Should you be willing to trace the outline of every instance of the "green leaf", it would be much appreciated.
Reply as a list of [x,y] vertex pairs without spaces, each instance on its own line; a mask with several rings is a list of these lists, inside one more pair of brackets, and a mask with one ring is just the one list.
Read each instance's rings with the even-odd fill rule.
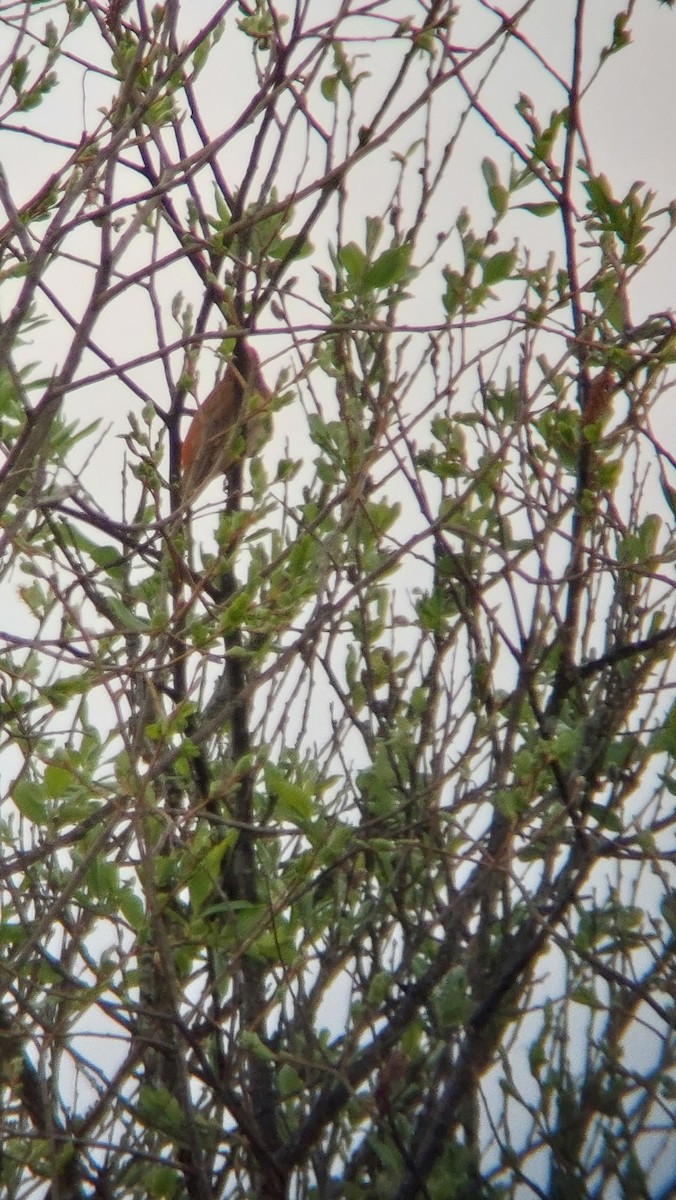
[[246,953],[248,957],[267,964],[290,963],[294,956],[294,942],[287,924],[277,915],[273,928],[266,929],[248,945]]
[[132,632],[146,632],[149,628],[149,622],[138,617],[127,608],[117,597],[109,596],[107,599],[108,608],[119,623],[122,628]]
[[69,677],[67,678],[57,679],[52,683],[46,684],[42,690],[43,696],[54,709],[63,709],[74,696],[89,692],[91,685],[91,681],[87,675]]
[[501,282],[510,277],[516,264],[517,254],[515,250],[498,252],[490,257],[483,260],[483,281],[485,285],[490,286]]
[[210,48],[210,39],[206,36],[198,45],[193,56],[193,79],[197,76],[207,60]]
[[18,96],[21,91],[27,75],[28,69],[28,57],[25,55],[15,57],[11,67],[9,79],[9,84]]
[[656,730],[651,739],[650,745],[652,750],[658,752],[664,752],[668,754],[673,758],[676,758],[676,702],[674,702],[660,729]]
[[401,1162],[398,1150],[390,1143],[371,1134],[369,1138],[369,1147],[377,1156],[380,1163],[393,1178],[396,1178],[401,1169]]
[[30,261],[20,262],[2,271],[0,279],[19,278],[25,277],[33,268]]
[[581,1005],[596,1010],[602,1010],[604,1006],[592,988],[586,985],[580,984],[572,990],[571,999]]
[[661,480],[661,485],[662,491],[672,514],[676,519],[676,488],[672,487],[664,477]]
[[384,251],[368,269],[364,274],[363,281],[365,287],[375,289],[391,287],[394,283],[400,283],[407,273],[411,249],[409,245],[400,245],[391,247]]
[[27,779],[20,779],[12,791],[12,798],[21,815],[32,822],[41,823],[46,821],[48,815],[44,789],[36,783]]
[[672,892],[664,897],[661,903],[661,912],[667,923],[672,934],[676,935],[676,892]]
[[609,56],[616,53],[631,43],[631,35],[630,31],[627,27],[628,18],[628,13],[624,12],[615,16],[613,26],[613,37],[611,45],[603,48],[600,57],[600,61],[604,61]]
[[[259,48],[267,48],[268,40],[273,31],[273,27],[272,20],[269,13],[262,11],[258,11],[237,21],[238,28],[253,40],[259,41]],[[284,17],[279,18],[283,24]],[[245,11],[243,5],[241,11]]]
[[384,221],[379,217],[366,217],[366,247],[369,257],[373,254],[384,230]]
[[251,1030],[245,1030],[240,1033],[238,1040],[238,1045],[244,1050],[252,1054],[256,1057],[264,1061],[271,1062],[275,1062],[275,1056],[265,1045],[257,1033]]
[[560,205],[555,201],[544,201],[546,202],[528,203],[524,203],[517,206],[517,207],[526,211],[537,217],[545,217],[552,215],[558,211]]
[[392,985],[392,974],[388,971],[379,971],[373,977],[370,982],[368,990],[367,997],[369,1004],[379,1007],[382,1005],[390,992]]
[[427,28],[423,27],[416,30],[413,35],[412,42],[416,49],[431,56],[433,55],[435,44],[434,40],[435,33],[433,28]]
[[175,1200],[183,1194],[182,1177],[176,1170],[166,1165],[155,1165],[145,1162],[143,1172],[143,1194],[151,1200]]
[[505,188],[501,186],[499,187],[490,187],[488,190],[489,199],[497,216],[502,216],[507,212],[509,205],[509,191]]
[[494,160],[484,156],[481,166],[482,173],[489,189],[500,185],[500,177]]
[[467,291],[467,286],[465,278],[457,272],[448,268],[444,273],[446,284],[445,292],[442,297],[442,302],[448,318],[452,318],[457,312]]
[[360,283],[363,279],[368,264],[365,254],[355,242],[350,242],[341,248],[338,255],[338,259],[340,263],[345,269],[351,281]]
[[266,763],[264,770],[264,777],[267,790],[271,797],[276,800],[279,810],[279,815],[292,821],[298,820],[307,821],[314,815],[315,809],[314,800],[304,788],[290,780],[285,772],[272,763]]
[[[269,252],[270,257],[278,261],[288,259],[291,261],[299,260],[307,257],[312,253],[313,247],[309,240],[304,238],[298,243],[298,235],[290,235],[275,242]],[[298,245],[291,256],[291,252],[296,242]]]
[[138,931],[142,929],[145,923],[145,910],[141,897],[129,887],[125,887],[120,889],[117,895],[117,901],[120,912],[134,930]]
[[301,1077],[296,1069],[289,1064],[284,1064],[277,1074],[277,1085],[281,1098],[294,1098],[302,1094],[305,1090],[305,1086]]
[[87,883],[93,895],[104,903],[119,892],[119,876],[118,869],[115,863],[97,857],[92,863],[87,873]]
[[334,102],[336,97],[339,83],[339,78],[337,74],[332,74],[324,77],[321,82],[320,88],[322,96],[329,102]]
[[146,113],[146,119],[149,125],[161,127],[169,123],[175,119],[176,111],[174,100],[171,95],[166,95],[159,98],[148,106]]
[[597,822],[600,827],[615,833],[621,833],[623,830],[623,825],[621,820],[617,813],[602,805],[591,803],[588,808],[589,815]]
[[458,1027],[464,1024],[471,1014],[473,1008],[467,976],[463,967],[457,967],[450,971],[439,987],[436,998],[436,1010],[441,1027],[445,1031]]
[[63,796],[73,785],[75,781],[71,771],[57,765],[51,764],[45,768],[44,777],[46,792],[49,798],[56,799]]
[[609,216],[614,216],[618,204],[614,199],[611,187],[606,176],[602,174],[597,177],[590,177],[584,185],[589,197],[589,206],[592,211]]
[[645,517],[637,532],[638,537],[644,559],[647,559],[654,555],[658,537],[661,529],[662,523],[661,519],[658,515],[653,513]]
[[185,1119],[178,1101],[164,1088],[142,1084],[139,1090],[137,1110],[139,1117],[143,1123],[153,1129],[159,1130],[175,1139],[180,1144],[184,1143],[185,1127]]
[[90,547],[90,553],[92,558],[96,565],[113,574],[113,568],[118,568],[118,574],[122,575],[121,566],[121,558],[119,550],[115,547],[111,545],[97,545],[91,542]]
[[22,94],[17,106],[20,111],[25,112],[30,111],[38,107],[42,102],[45,96],[56,86],[58,79],[54,72],[48,72],[35,86],[28,91]]
[[621,459],[613,459],[600,463],[598,469],[598,484],[600,489],[613,491],[617,484],[622,473],[623,464]]
[[219,880],[221,863],[225,852],[234,840],[234,836],[229,835],[216,845],[209,848],[201,857],[188,882],[188,887],[192,904],[195,912],[199,912],[207,899],[213,895]]

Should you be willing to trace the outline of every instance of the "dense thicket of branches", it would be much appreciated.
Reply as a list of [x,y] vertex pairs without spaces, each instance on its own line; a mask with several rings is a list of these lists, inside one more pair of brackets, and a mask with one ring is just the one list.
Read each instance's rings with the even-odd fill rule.
[[[7,1197],[303,1198],[658,1197],[674,1188],[673,889],[676,721],[669,691],[674,639],[674,462],[666,446],[676,326],[640,289],[645,269],[673,251],[674,210],[645,183],[621,188],[584,127],[617,54],[631,59],[635,8],[528,0],[505,14],[484,1],[253,0],[219,3],[68,0],[0,6],[0,361],[2,594],[0,646],[0,985],[0,1188]],[[187,418],[246,340],[257,349],[276,412],[268,440],[200,495],[187,513],[179,498],[179,449]]]

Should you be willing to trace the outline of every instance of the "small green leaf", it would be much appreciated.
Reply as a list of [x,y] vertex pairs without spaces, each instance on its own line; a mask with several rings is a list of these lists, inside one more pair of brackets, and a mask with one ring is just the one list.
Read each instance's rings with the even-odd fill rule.
[[384,223],[382,219],[378,217],[366,217],[366,247],[368,255],[371,256],[375,250],[378,243],[382,235],[384,227]]
[[398,1150],[391,1144],[372,1135],[369,1137],[369,1147],[376,1155],[381,1165],[392,1178],[396,1178],[397,1173],[401,1170],[401,1162]]
[[158,1129],[174,1138],[180,1143],[184,1141],[185,1123],[184,1115],[176,1098],[164,1088],[142,1084],[139,1090],[137,1114],[143,1123],[153,1129]]
[[467,288],[465,279],[457,272],[449,269],[444,272],[444,276],[446,283],[446,288],[442,300],[444,308],[448,317],[452,318],[461,306],[462,300],[466,293]]
[[500,177],[495,162],[486,156],[482,161],[481,169],[485,180],[489,188],[495,187],[500,185]]
[[15,58],[12,64],[9,79],[9,84],[18,96],[26,79],[28,68],[28,58],[25,54]]
[[314,814],[315,806],[312,798],[304,788],[289,779],[283,770],[271,763],[266,763],[264,770],[265,785],[269,793],[277,802],[280,807],[279,815],[284,816],[293,821],[299,818],[303,821],[309,820]]
[[675,701],[669,712],[665,718],[662,727],[656,730],[652,735],[650,744],[653,751],[658,752],[664,752],[668,754],[673,758],[676,758],[676,703]]
[[239,1036],[238,1043],[241,1048],[258,1058],[268,1062],[275,1062],[275,1056],[265,1045],[259,1036],[253,1030],[243,1030]]
[[339,81],[338,74],[332,74],[324,77],[321,82],[320,88],[322,96],[329,102],[334,102],[336,97]]
[[366,271],[364,275],[363,282],[365,287],[374,289],[391,287],[393,284],[401,282],[407,272],[410,256],[410,246],[406,245],[392,246],[384,251]]
[[44,98],[56,85],[58,81],[56,74],[53,72],[48,72],[37,84],[28,91],[22,94],[17,106],[20,111],[25,112],[30,111],[38,107],[42,102]]
[[96,565],[112,573],[113,568],[121,568],[121,558],[119,550],[115,547],[111,545],[98,545],[91,543],[90,550],[91,556]]
[[117,901],[121,915],[126,919],[129,924],[134,930],[139,931],[143,926],[145,922],[145,910],[140,896],[128,887],[124,887],[117,893]]
[[586,1007],[597,1010],[602,1010],[604,1006],[590,986],[580,984],[573,989],[571,997],[575,1002]]
[[166,1165],[153,1165],[145,1162],[143,1173],[143,1191],[149,1200],[175,1200],[182,1195],[182,1177],[177,1171]]
[[274,928],[266,929],[247,946],[247,956],[259,962],[271,964],[276,963],[290,963],[295,953],[293,940],[285,923],[277,916]]
[[209,849],[200,859],[188,882],[190,897],[195,912],[200,912],[206,900],[213,895],[219,879],[221,862],[228,845],[233,841],[232,837],[228,837]]
[[44,789],[37,784],[27,779],[21,779],[16,784],[12,794],[12,798],[18,810],[27,820],[37,823],[43,823],[47,817],[47,810]]
[[275,242],[269,253],[271,258],[278,261],[291,257],[293,261],[305,258],[309,256],[313,249],[312,244],[306,239],[302,239],[291,256],[291,252],[294,246],[298,241],[298,235],[290,235]]
[[512,273],[517,260],[516,250],[498,252],[483,261],[483,284],[490,286],[501,282],[510,277]]
[[637,532],[643,554],[646,559],[651,557],[655,552],[656,544],[661,528],[662,522],[660,516],[654,513],[648,515],[641,524]]
[[591,211],[601,212],[608,216],[613,215],[617,206],[607,177],[602,174],[597,177],[590,177],[584,185],[589,197]]
[[421,28],[415,32],[412,38],[412,42],[416,49],[428,54],[432,56],[434,49],[434,29],[430,28]]
[[367,262],[365,254],[355,242],[351,242],[342,247],[338,255],[338,260],[345,269],[350,279],[354,282],[361,282],[367,267]]
[[98,857],[92,863],[87,873],[87,883],[93,895],[101,901],[107,901],[119,892],[119,876],[116,864]]
[[90,690],[91,684],[90,679],[86,676],[74,676],[56,680],[52,683],[45,685],[42,691],[44,697],[54,709],[63,709],[73,696],[80,695]]
[[193,56],[193,78],[195,78],[202,68],[208,57],[210,46],[210,40],[207,36],[198,45]]
[[524,203],[517,206],[537,217],[545,217],[552,215],[558,211],[560,205],[555,201],[546,201],[534,203]]
[[146,632],[149,627],[148,622],[139,618],[133,613],[116,597],[111,596],[107,598],[108,607],[122,628],[134,632]]
[[161,127],[174,120],[176,112],[173,96],[168,95],[160,97],[153,103],[148,106],[146,113],[146,118],[149,125]]
[[373,977],[370,982],[367,995],[368,1002],[373,1005],[378,1007],[383,1004],[389,993],[392,986],[392,974],[388,971],[379,971]]
[[598,468],[598,480],[599,488],[604,491],[609,490],[614,490],[622,473],[623,464],[621,459],[613,459],[601,463]]
[[600,827],[615,833],[621,833],[623,829],[623,825],[617,813],[602,805],[591,803],[588,808],[589,815],[597,822]]
[[445,978],[439,988],[436,1001],[436,1008],[440,1024],[443,1030],[448,1030],[463,1025],[471,1015],[472,1005],[469,986],[464,968],[456,966]]
[[501,186],[497,186],[488,188],[488,197],[497,216],[502,216],[507,212],[509,205],[509,191],[505,188]]
[[276,1080],[279,1093],[282,1099],[298,1097],[305,1092],[305,1085],[296,1069],[289,1064],[284,1064],[278,1072]]
[[73,785],[74,779],[71,771],[57,765],[51,764],[45,768],[44,777],[46,791],[48,796],[53,799],[57,799],[65,794]]

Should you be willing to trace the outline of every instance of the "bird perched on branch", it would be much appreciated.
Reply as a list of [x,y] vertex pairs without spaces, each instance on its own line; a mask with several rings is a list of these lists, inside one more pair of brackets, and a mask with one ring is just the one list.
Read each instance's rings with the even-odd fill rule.
[[238,458],[255,454],[265,442],[269,432],[272,395],[262,376],[259,359],[255,350],[242,339],[228,365],[224,375],[197,410],[181,448],[181,493],[183,502],[193,501],[206,485],[217,476],[226,474]]

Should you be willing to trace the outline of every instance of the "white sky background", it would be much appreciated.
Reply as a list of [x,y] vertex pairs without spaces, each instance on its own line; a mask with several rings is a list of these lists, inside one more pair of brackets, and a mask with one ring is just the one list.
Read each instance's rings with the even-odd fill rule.
[[[676,105],[676,13],[652,0],[639,0],[631,22],[633,45],[606,64],[594,86],[593,103],[583,106],[594,169],[607,175],[617,196],[623,194],[635,180],[644,180],[666,205],[676,197],[676,141],[672,130]],[[520,92],[529,94],[541,116],[542,95],[551,109],[563,105],[562,95],[525,50],[512,44],[487,86],[482,98],[491,112],[499,111],[502,125],[523,141],[525,129],[513,109]],[[451,227],[462,204],[469,206],[479,232],[490,213],[478,164],[486,153],[505,171],[510,157],[475,116],[471,118],[462,137],[466,175],[455,166],[453,194],[443,191],[436,201],[439,227]],[[573,0],[539,0],[520,28],[564,77],[569,77]],[[107,346],[122,345],[124,361],[154,351],[156,335],[147,305],[132,306],[127,296],[105,313],[93,336]],[[0,131],[0,158],[17,204],[27,201],[43,183],[51,164],[61,163],[64,152],[44,146],[44,153],[27,152],[21,136]],[[229,108],[236,115],[240,99],[251,94],[247,63],[228,55],[226,39],[216,49],[211,64],[213,93],[203,103],[205,117],[214,133],[223,128]],[[676,242],[672,239],[643,273],[633,295],[632,319],[638,324],[647,314],[673,307],[676,272]],[[116,433],[124,432],[131,400],[127,390],[112,379],[71,394],[66,415],[86,423],[98,415]],[[83,125],[83,97],[78,70],[74,69],[72,88],[58,88],[35,114],[26,114],[25,124],[70,136]],[[363,241],[363,216],[379,212],[391,186],[385,173],[377,176],[369,159],[347,181],[354,240]],[[99,501],[110,513],[119,513],[122,441],[112,437],[99,447],[84,476]],[[587,0],[587,71],[611,36],[612,19],[619,6],[611,0]],[[477,2],[459,0],[460,13],[454,31],[454,42],[470,45],[495,26],[495,18]],[[67,343],[56,321],[37,333],[35,345],[25,352],[26,361],[39,360],[46,374],[59,367]],[[169,399],[160,366],[154,364],[134,372],[135,379],[165,407]],[[96,109],[108,101],[100,80],[90,74],[85,83],[84,120],[90,130],[96,122]],[[266,356],[275,356],[266,373],[273,384],[276,372],[291,361],[284,356],[289,340],[282,336],[258,339]],[[525,235],[534,257],[546,254],[554,223],[532,219]],[[185,37],[191,35],[217,6],[208,1],[182,4]],[[58,273],[63,302],[72,310],[78,304],[79,268],[74,264]],[[8,626],[13,609],[17,632],[23,631],[23,615],[14,593],[5,583],[2,604]],[[293,455],[302,432],[298,425],[288,426],[290,409],[276,417],[279,447],[287,435],[294,440]],[[201,362],[200,395],[211,387],[216,361],[205,354]],[[87,22],[81,33],[79,51],[84,59],[100,47]],[[197,297],[191,269],[175,269],[176,286]],[[375,74],[362,88],[377,107],[381,93],[381,75]],[[228,147],[223,156],[224,170],[237,182],[236,147]],[[430,317],[425,296],[420,294],[411,309],[423,325]],[[665,405],[659,431],[665,444],[672,437],[673,424]],[[457,125],[458,109],[448,114],[448,129],[442,130],[445,114],[438,112],[441,140]],[[414,5],[403,1],[384,6],[393,17],[406,14]],[[11,305],[2,286],[0,316],[5,316]],[[314,0],[317,13],[325,16],[330,0]],[[501,249],[509,246],[510,221],[501,233]],[[377,49],[387,70],[388,46]],[[4,60],[12,47],[0,43],[0,60]],[[315,249],[321,244],[320,229],[311,236]],[[520,7],[511,0],[502,7],[509,13]],[[87,234],[83,231],[81,253],[88,254]],[[174,356],[175,376],[180,372],[182,356]],[[74,466],[83,466],[86,452],[82,449]],[[139,247],[139,263],[146,260],[146,245]],[[451,240],[447,257],[457,256],[457,248]],[[246,138],[242,138],[242,165],[246,160]],[[134,250],[124,264],[133,269]],[[326,102],[327,124],[331,117],[331,106]],[[98,369],[90,356],[86,368]],[[323,227],[330,237],[330,216]],[[208,495],[218,499],[217,484]]]

